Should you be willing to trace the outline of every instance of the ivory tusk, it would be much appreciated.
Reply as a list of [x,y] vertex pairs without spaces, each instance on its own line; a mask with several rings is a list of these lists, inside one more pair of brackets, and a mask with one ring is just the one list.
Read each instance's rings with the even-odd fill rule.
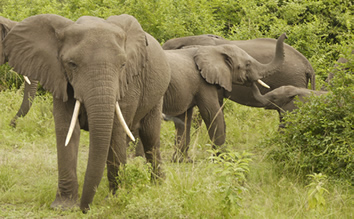
[[259,79],[256,81],[261,85],[269,89],[270,87],[270,86],[266,84],[266,83]]
[[31,85],[31,83],[28,77],[27,76],[23,76],[25,81],[30,85]]
[[129,137],[130,137],[132,141],[135,141],[135,139],[133,135],[129,129],[124,119],[118,103],[117,101],[116,104],[116,113],[119,120],[124,129],[124,130]]
[[70,141],[70,140],[72,136],[73,131],[78,117],[80,106],[80,102],[77,100],[76,100],[74,109],[73,114],[70,125],[68,133],[66,138],[65,145],[66,147]]

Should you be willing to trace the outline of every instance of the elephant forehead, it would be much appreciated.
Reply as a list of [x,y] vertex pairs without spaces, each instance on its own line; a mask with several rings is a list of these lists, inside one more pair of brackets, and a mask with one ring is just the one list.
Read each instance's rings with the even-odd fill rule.
[[235,45],[222,45],[222,46],[227,54],[232,57],[235,58],[248,57],[247,53],[243,50],[237,46]]
[[[90,23],[78,24],[72,25],[65,29],[64,34],[63,34],[65,39],[74,39],[75,41],[86,40],[102,43],[109,39],[116,39],[121,40],[125,39],[125,34],[123,30],[119,27],[113,25],[106,22],[93,22],[95,23]],[[88,43],[90,42],[85,42]]]

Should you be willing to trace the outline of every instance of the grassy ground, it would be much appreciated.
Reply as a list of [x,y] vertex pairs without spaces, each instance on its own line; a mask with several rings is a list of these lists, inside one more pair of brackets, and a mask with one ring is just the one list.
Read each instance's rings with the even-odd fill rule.
[[[228,149],[239,152],[246,151],[253,154],[249,166],[250,170],[245,182],[238,186],[244,190],[237,195],[239,199],[234,206],[225,207],[225,191],[220,190],[220,176],[216,172],[217,167],[208,159],[211,155],[209,142],[204,125],[200,128],[194,127],[190,154],[195,163],[171,163],[170,159],[173,153],[174,129],[170,122],[162,122],[161,148],[166,178],[161,184],[151,184],[144,177],[146,166],[140,159],[134,159],[130,156],[129,163],[132,170],[129,174],[130,178],[116,196],[107,198],[108,188],[107,178],[104,176],[95,197],[89,213],[84,215],[78,209],[67,212],[53,210],[49,207],[55,196],[57,181],[56,148],[51,99],[50,95],[40,97],[36,99],[30,112],[27,117],[19,119],[16,129],[10,128],[8,124],[20,105],[22,96],[21,91],[5,91],[0,93],[0,218],[236,218],[354,218],[353,189],[334,181],[327,181],[323,187],[327,189],[329,193],[324,193],[325,205],[309,209],[308,200],[309,182],[288,173],[283,173],[277,168],[277,164],[265,159],[267,148],[262,147],[262,140],[277,131],[277,116],[275,112],[241,106],[230,102],[226,104],[227,144]],[[82,187],[88,152],[88,133],[82,132],[80,147],[78,170],[79,183]],[[130,148],[130,155],[134,151]]]

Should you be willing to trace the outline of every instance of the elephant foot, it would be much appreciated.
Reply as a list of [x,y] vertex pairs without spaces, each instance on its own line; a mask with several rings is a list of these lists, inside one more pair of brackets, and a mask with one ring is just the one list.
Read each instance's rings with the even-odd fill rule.
[[57,210],[61,210],[65,211],[72,210],[79,207],[79,204],[77,198],[72,198],[60,197],[56,197],[56,198],[52,204],[51,204],[50,208]]
[[181,153],[175,152],[172,157],[172,160],[170,160],[174,163],[193,163],[193,160],[189,157],[187,153]]
[[13,128],[16,128],[17,122],[17,120],[16,119],[12,119],[9,125]]
[[151,175],[151,182],[155,184],[162,184],[162,183],[165,179],[166,177],[164,172],[160,171],[158,173],[152,172]]

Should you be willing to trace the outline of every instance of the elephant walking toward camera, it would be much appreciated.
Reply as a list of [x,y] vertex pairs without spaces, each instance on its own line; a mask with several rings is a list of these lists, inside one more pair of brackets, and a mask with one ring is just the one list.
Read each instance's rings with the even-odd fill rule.
[[47,14],[30,17],[17,24],[7,35],[3,41],[4,51],[15,71],[41,83],[43,87],[53,93],[53,112],[55,123],[58,159],[58,187],[56,198],[50,207],[57,208],[71,208],[76,206],[78,198],[78,183],[76,171],[80,132],[80,128],[89,129],[90,136],[89,156],[80,205],[81,211],[86,212],[89,208],[102,177],[106,162],[110,192],[115,193],[118,187],[116,179],[118,172],[119,165],[126,163],[126,142],[127,134],[134,139],[128,129],[135,130],[139,126],[139,135],[144,146],[145,156],[152,165],[156,175],[160,175],[160,140],[159,135],[161,122],[162,98],[168,86],[170,79],[170,70],[164,53],[158,42],[150,34],[145,33],[136,19],[128,15],[112,16],[105,20],[98,18],[85,16],[80,18],[75,22],[60,16]]

